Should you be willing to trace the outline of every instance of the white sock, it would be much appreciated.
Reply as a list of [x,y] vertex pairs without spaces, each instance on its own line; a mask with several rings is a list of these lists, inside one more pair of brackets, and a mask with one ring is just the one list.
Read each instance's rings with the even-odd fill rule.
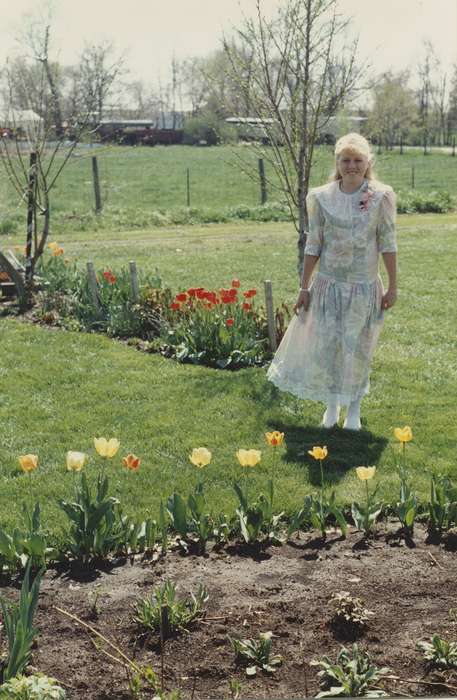
[[339,404],[335,401],[328,402],[322,421],[322,426],[326,428],[330,428],[337,424],[339,419],[340,409]]
[[349,405],[347,415],[343,427],[347,429],[354,430],[360,430],[361,428],[360,413],[361,399],[359,399],[351,402]]

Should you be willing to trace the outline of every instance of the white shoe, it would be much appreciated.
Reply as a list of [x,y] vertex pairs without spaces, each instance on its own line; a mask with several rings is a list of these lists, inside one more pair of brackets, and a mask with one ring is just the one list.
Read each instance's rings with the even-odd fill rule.
[[358,431],[361,429],[360,412],[361,399],[358,399],[351,402],[349,405],[346,418],[343,425],[343,429]]
[[343,428],[349,430],[357,431],[361,430],[361,423],[360,418],[356,417],[347,417],[344,422],[343,424]]
[[327,406],[323,416],[321,425],[325,428],[332,428],[338,423],[340,411],[340,406],[336,405],[337,406]]

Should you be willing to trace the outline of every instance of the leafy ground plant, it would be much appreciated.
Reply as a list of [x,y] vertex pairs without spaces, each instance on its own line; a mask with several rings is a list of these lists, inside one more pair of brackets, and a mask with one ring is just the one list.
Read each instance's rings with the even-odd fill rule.
[[0,571],[5,570],[11,573],[26,566],[29,560],[33,569],[43,566],[58,553],[52,548],[47,546],[47,539],[42,529],[40,505],[37,501],[31,513],[28,508],[23,502],[23,516],[26,528],[22,530],[15,527],[11,535],[0,527]]
[[26,569],[20,593],[19,605],[12,605],[3,600],[0,601],[0,605],[2,612],[3,624],[8,646],[6,660],[0,663],[0,681],[5,682],[15,677],[23,672],[30,658],[32,644],[38,632],[33,623],[39,595],[39,590],[44,569],[40,570],[36,575],[31,585],[30,580],[31,566],[29,562]]
[[172,581],[168,580],[153,592],[150,598],[140,599],[135,606],[136,615],[134,619],[141,627],[148,631],[160,632],[164,639],[177,632],[187,629],[192,622],[203,617],[205,605],[209,598],[206,587],[201,583],[195,594],[191,593],[190,597],[184,600],[178,600],[176,594],[176,586]]
[[375,487],[374,491],[370,493],[368,485],[368,481],[375,475],[376,470],[376,466],[368,467],[361,466],[356,468],[357,477],[366,484],[366,499],[364,503],[353,502],[351,508],[352,517],[357,528],[364,531],[364,535],[366,538],[373,534],[376,526],[377,519],[382,512],[383,504],[376,501],[376,496],[379,488],[379,484]]
[[340,634],[344,637],[351,640],[362,634],[366,629],[369,619],[375,614],[371,611],[367,610],[364,606],[364,601],[360,598],[351,596],[346,590],[332,595],[332,601],[335,606],[334,613],[331,620],[332,627]]
[[272,639],[272,632],[269,631],[264,633],[260,633],[258,639],[247,639],[241,640],[228,636],[229,641],[236,656],[237,661],[248,661],[250,665],[246,669],[246,675],[251,676],[256,675],[258,669],[262,670],[268,673],[273,673],[282,662],[282,657],[279,655],[271,655]]
[[193,493],[189,495],[187,502],[178,494],[174,492],[168,500],[167,507],[168,513],[171,519],[173,526],[181,538],[181,543],[187,551],[188,542],[195,543],[201,555],[205,552],[207,542],[214,530],[214,525],[212,516],[207,512],[208,510],[202,482],[198,482]]
[[399,500],[396,505],[396,513],[402,525],[405,535],[412,537],[415,519],[418,511],[418,505],[417,496],[412,492],[410,484],[408,482],[408,473],[404,467],[399,467],[400,487],[400,491]]
[[247,486],[243,489],[242,485],[236,481],[234,484],[234,489],[238,497],[240,506],[235,510],[238,517],[240,531],[244,540],[248,545],[254,543],[264,538],[271,541],[280,541],[278,532],[281,518],[284,513],[273,514],[274,489],[273,480],[269,479],[267,483],[267,493],[259,495],[258,499],[254,502],[249,502],[247,490]]
[[451,528],[453,524],[457,523],[457,487],[452,484],[448,476],[432,473],[431,478],[431,489],[429,507],[429,530],[435,535],[441,535],[442,531]]
[[41,674],[35,674],[30,676],[19,676],[8,681],[0,687],[0,700],[65,700],[66,696],[64,689],[60,687],[55,679]]
[[388,694],[380,689],[370,687],[391,669],[386,668],[379,668],[370,663],[369,654],[359,649],[357,644],[353,644],[351,651],[342,646],[335,663],[325,656],[321,659],[311,661],[311,665],[320,667],[318,674],[321,690],[315,697],[384,697]]
[[75,502],[67,502],[62,500],[58,503],[68,517],[71,523],[70,529],[67,535],[67,548],[72,555],[86,563],[93,558],[104,557],[117,548],[119,538],[116,533],[116,515],[115,506],[119,503],[117,499],[108,496],[108,477],[99,475],[97,482],[97,489],[95,498],[92,496],[85,473],[82,473],[80,485],[77,490]]
[[425,659],[429,668],[442,669],[457,668],[457,642],[449,642],[440,637],[438,634],[434,634],[431,638],[430,642],[423,641],[417,642],[417,646],[424,654]]

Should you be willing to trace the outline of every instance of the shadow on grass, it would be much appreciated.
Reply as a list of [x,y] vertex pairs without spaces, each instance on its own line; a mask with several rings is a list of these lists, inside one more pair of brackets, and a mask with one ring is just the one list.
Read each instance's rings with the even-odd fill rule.
[[388,444],[388,440],[384,437],[376,435],[367,430],[355,431],[344,430],[338,427],[327,429],[314,425],[298,426],[294,424],[276,422],[275,426],[270,426],[271,430],[275,429],[285,433],[287,449],[283,457],[284,461],[301,465],[307,470],[309,482],[314,486],[320,487],[321,483],[320,463],[307,453],[315,446],[326,446],[328,450],[328,455],[324,462],[324,470],[326,483],[330,485],[337,484],[347,471],[357,466],[363,466],[376,465]]

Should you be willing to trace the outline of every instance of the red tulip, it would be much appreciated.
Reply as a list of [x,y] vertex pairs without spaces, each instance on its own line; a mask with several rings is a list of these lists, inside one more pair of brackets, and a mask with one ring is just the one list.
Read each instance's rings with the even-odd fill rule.
[[169,308],[173,310],[179,310],[181,306],[179,303],[174,302],[172,303],[171,303]]
[[229,327],[233,326],[234,322],[234,319],[232,318],[228,318],[226,321],[226,325]]
[[239,288],[241,285],[240,281],[236,278],[232,280],[231,284],[232,288]]
[[249,302],[245,302],[242,304],[242,308],[245,310],[250,310],[252,308],[252,304],[248,303]]
[[187,300],[187,296],[188,296],[186,292],[175,295],[177,296],[176,297],[176,301],[181,302],[186,302]]

